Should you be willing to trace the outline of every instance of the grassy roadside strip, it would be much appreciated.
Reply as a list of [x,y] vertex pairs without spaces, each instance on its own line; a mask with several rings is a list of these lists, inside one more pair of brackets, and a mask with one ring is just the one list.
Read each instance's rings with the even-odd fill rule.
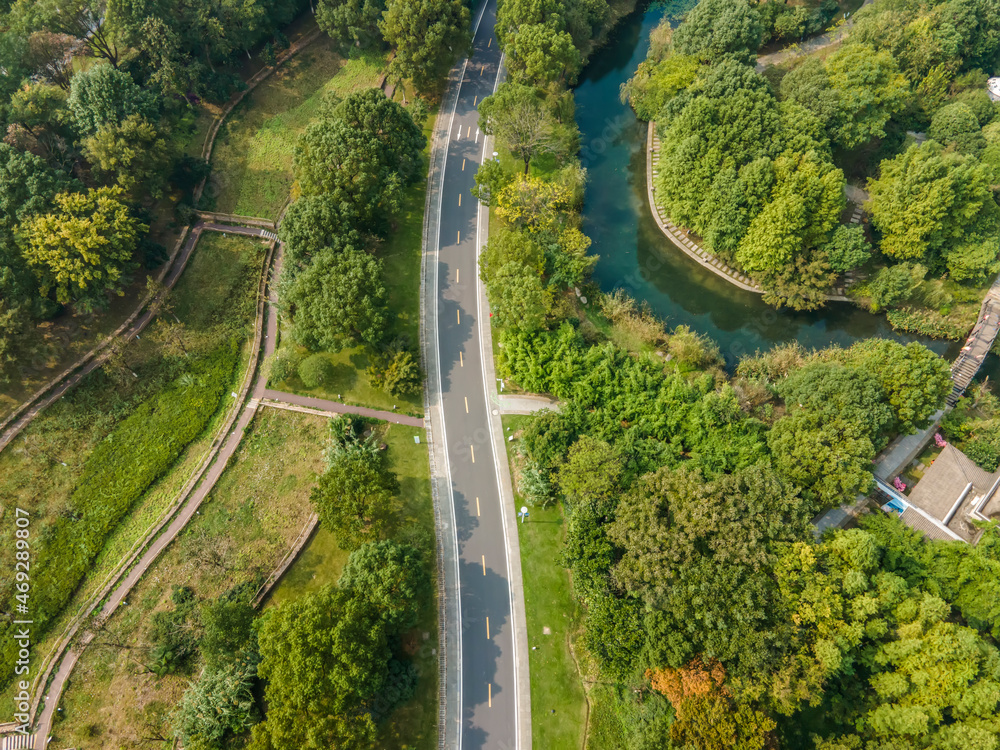
[[[388,293],[391,324],[390,337],[401,338],[415,345],[419,340],[419,306],[423,219],[427,188],[426,177],[437,108],[430,112],[423,128],[428,141],[422,156],[424,163],[424,178],[406,189],[402,210],[394,219],[389,237],[377,247],[376,254],[384,261],[384,280]],[[369,355],[362,346],[333,353],[322,353],[334,366],[334,375],[331,381],[317,388],[308,389],[295,374],[286,381],[268,383],[269,387],[287,392],[337,401],[353,405],[385,410],[396,408],[401,413],[417,416],[424,416],[422,394],[394,396],[370,385],[365,371],[369,364]],[[307,350],[294,344],[288,335],[288,322],[282,318],[282,352],[293,351],[304,356]]]
[[211,154],[212,172],[199,205],[200,209],[276,219],[292,188],[292,158],[297,138],[314,118],[328,96],[343,96],[357,90],[375,86],[385,66],[385,54],[361,50],[345,59],[335,52],[333,42],[325,35],[321,35],[293,58],[288,60],[235,106],[219,129]]
[[[240,339],[243,343],[228,356],[233,363],[218,390],[222,395],[207,405],[212,410],[198,434],[127,510],[118,525],[106,526],[114,517],[106,511],[104,536],[81,584],[48,629],[50,636],[33,644],[32,674],[37,677],[44,668],[38,661],[52,651],[82,606],[100,590],[111,574],[175,500],[182,485],[189,481],[229,411],[229,390],[237,389],[251,353],[247,337],[263,258],[258,241],[204,234],[188,274],[182,277],[172,301],[184,322],[184,345],[201,360]],[[60,414],[63,403],[43,415],[19,440],[24,444],[0,455],[6,487],[19,505],[33,508],[37,535],[73,508],[72,501],[90,471],[107,463],[99,460],[100,450],[124,457],[129,466],[149,458],[147,449],[130,450],[122,427],[135,423],[145,437],[157,416],[141,416],[150,403],[159,404],[157,393],[168,393],[180,388],[196,395],[206,390],[202,376],[192,370],[186,357],[165,358],[156,338],[157,326],[174,316],[164,314],[143,340],[136,342],[132,366],[152,382],[152,394],[122,403],[112,400],[111,405],[123,411],[116,426],[102,411],[108,404],[100,397],[107,385],[105,372],[95,372],[68,398],[70,414]],[[35,560],[45,561],[52,557],[36,540]],[[153,375],[165,367],[173,375],[156,380]],[[111,498],[107,482],[94,484],[104,488],[104,504]],[[0,707],[11,702],[9,688],[0,698]],[[43,571],[35,566],[33,582],[38,585]],[[65,467],[57,473],[53,466],[57,461]],[[161,382],[167,387],[161,392],[154,387]],[[60,569],[60,580],[67,575],[65,566]],[[45,501],[39,505],[38,489]],[[107,442],[117,436],[120,444]]]
[[[563,512],[557,504],[547,508],[531,507],[526,521],[518,524],[528,634],[533,746],[550,750],[580,750],[583,746],[588,720],[588,704],[572,645],[581,624],[582,613],[573,595],[569,572],[560,564],[565,533]],[[533,417],[507,415],[502,418],[505,435],[515,435],[514,441],[507,444],[512,474],[515,476],[513,454],[518,442],[517,433],[532,421]],[[518,508],[522,503],[521,496],[514,494]]]
[[[379,422],[383,442],[388,446],[389,469],[398,476],[400,490],[397,496],[399,533],[394,536],[395,541],[410,544],[424,551],[424,563],[434,582],[437,573],[429,460],[424,429]],[[416,696],[396,710],[380,730],[376,746],[385,750],[432,750],[437,747],[438,671],[438,654],[437,601],[428,601],[415,628],[403,638],[402,647],[418,669],[419,681]],[[349,554],[339,548],[333,534],[321,525],[296,561],[271,593],[264,606],[278,606],[297,597],[314,592],[327,583],[337,583]],[[415,436],[421,438],[420,444],[414,441]],[[436,581],[432,589],[437,592]]]

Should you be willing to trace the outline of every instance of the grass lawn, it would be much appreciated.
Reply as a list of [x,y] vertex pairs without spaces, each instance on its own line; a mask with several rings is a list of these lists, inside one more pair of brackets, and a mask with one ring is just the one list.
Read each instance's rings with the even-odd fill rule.
[[[162,321],[181,322],[180,342],[191,355],[207,354],[234,335],[246,342],[232,387],[237,388],[249,356],[250,325],[254,314],[259,267],[263,259],[260,243],[244,238],[205,234],[172,296],[173,312],[153,323],[138,341],[132,340],[125,352],[125,365],[138,376],[121,384],[113,382],[102,369],[90,374],[79,386],[44,412],[0,455],[0,495],[32,513],[37,534],[68,508],[70,497],[92,449],[143,402],[185,372],[186,356],[166,353],[168,342],[163,335]],[[104,583],[105,577],[168,508],[209,447],[215,430],[224,421],[229,400],[225,398],[201,435],[188,446],[171,469],[145,492],[110,535],[85,580],[65,610],[70,614]],[[35,665],[48,651],[61,629],[59,620],[50,628],[50,638],[34,643]],[[0,711],[9,706],[10,690],[0,694]],[[5,553],[0,551],[0,565],[12,565]],[[2,549],[14,551],[9,543]]]
[[292,157],[297,138],[315,117],[328,93],[343,96],[357,90],[375,86],[385,66],[385,53],[360,51],[347,60],[335,52],[333,42],[324,34],[283,65],[243,100],[230,114],[218,134],[211,159],[213,171],[201,202],[202,209],[275,219],[288,197],[292,183]]
[[[432,576],[436,575],[434,528],[428,455],[423,429],[380,423],[376,429],[382,432],[382,440],[387,444],[390,466],[399,479],[400,491],[397,497],[399,511],[393,538],[425,550],[425,562]],[[432,750],[437,744],[437,685],[438,671],[437,640],[437,609],[435,601],[429,601],[414,630],[403,638],[403,646],[418,668],[420,679],[416,695],[411,701],[397,709],[381,731],[377,746],[389,750]],[[264,606],[273,606],[315,591],[327,583],[337,583],[349,554],[339,548],[332,533],[321,527],[269,597]],[[414,443],[414,437],[420,437],[421,443]]]
[[[279,563],[311,513],[308,495],[322,466],[321,452],[327,438],[327,418],[265,408],[259,411],[240,448],[199,513],[140,582],[128,600],[128,605],[115,614],[80,660],[62,700],[61,718],[52,732],[59,747],[138,747],[149,736],[170,736],[168,715],[188,684],[201,671],[195,662],[186,673],[157,678],[144,667],[148,659],[150,622],[154,612],[167,608],[172,584],[191,586],[200,600],[213,599],[233,586],[265,575]],[[127,644],[127,649],[109,645],[118,642]]]
[[[554,750],[578,750],[582,747],[588,714],[587,700],[571,647],[571,641],[579,628],[581,613],[574,597],[568,571],[559,564],[564,540],[564,519],[560,506],[546,508],[532,507],[526,522],[518,524],[527,624],[529,653],[533,746]],[[505,435],[508,427],[514,435],[534,418],[528,416],[504,416],[503,421]]]
[[[391,411],[395,405],[398,412],[415,416],[423,416],[422,394],[394,396],[370,384],[366,372],[370,358],[365,348],[357,347],[336,353],[320,353],[334,364],[334,375],[332,380],[316,388],[307,388],[296,374],[286,381],[269,383],[270,387],[287,392],[327,399],[355,405]],[[288,342],[281,345],[283,350],[293,349],[302,357],[310,355],[307,349]]]

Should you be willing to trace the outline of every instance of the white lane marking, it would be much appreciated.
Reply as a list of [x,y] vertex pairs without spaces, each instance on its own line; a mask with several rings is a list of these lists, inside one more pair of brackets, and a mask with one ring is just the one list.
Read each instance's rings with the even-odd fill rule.
[[[518,693],[518,675],[517,638],[512,628],[511,638],[514,673],[514,684],[515,748],[519,747],[519,731],[520,717]],[[511,621],[513,626],[516,609],[513,589],[510,583],[511,577],[507,523],[502,523],[505,545],[505,560],[507,568],[509,601],[511,610]],[[490,433],[490,442],[496,467],[496,478],[502,514],[510,513],[502,500],[503,494],[500,477],[498,449],[491,428]],[[488,385],[485,376],[486,369],[485,362],[486,355],[482,334],[479,338],[481,359],[483,370],[483,387],[485,403],[489,404]],[[481,280],[477,273],[477,306],[479,325],[489,325],[489,318],[482,315],[482,297]],[[479,252],[482,246],[481,237],[483,206],[479,202],[477,212],[477,236],[476,251],[477,265]],[[502,52],[500,59],[493,90],[494,94],[500,82],[504,56]],[[482,159],[480,163],[485,163],[488,143],[488,136],[484,140]]]

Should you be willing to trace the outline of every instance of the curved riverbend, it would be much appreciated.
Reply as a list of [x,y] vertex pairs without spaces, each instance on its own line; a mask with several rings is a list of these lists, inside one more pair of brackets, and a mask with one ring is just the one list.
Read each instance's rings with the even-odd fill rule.
[[[921,342],[952,360],[962,344],[896,333],[883,316],[873,315],[847,303],[828,303],[824,309],[812,312],[779,311],[765,304],[757,294],[740,289],[695,262],[661,233],[648,204],[646,193],[646,123],[638,122],[629,106],[620,102],[619,91],[646,55],[650,33],[668,11],[662,3],[652,3],[623,19],[608,41],[583,72],[576,93],[576,118],[581,131],[581,157],[589,173],[583,212],[585,232],[593,239],[592,251],[601,257],[592,276],[605,292],[621,287],[638,300],[644,300],[672,326],[684,324],[715,339],[730,365],[745,354],[797,339],[805,347],[846,346],[871,336]],[[991,355],[981,374],[994,376],[1000,372],[1000,360]]]

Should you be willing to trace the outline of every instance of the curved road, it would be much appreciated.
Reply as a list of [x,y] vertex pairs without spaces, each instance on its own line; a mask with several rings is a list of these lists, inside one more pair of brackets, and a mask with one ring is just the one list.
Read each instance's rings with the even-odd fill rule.
[[523,596],[515,512],[498,412],[487,306],[478,281],[477,254],[484,240],[487,214],[470,194],[477,166],[492,155],[478,129],[478,103],[494,91],[501,73],[502,55],[493,33],[497,0],[488,0],[475,12],[473,54],[453,70],[437,125],[429,184],[427,231],[425,235],[425,359],[428,364],[428,409],[439,455],[435,461],[440,503],[444,509],[445,545],[445,585],[449,598],[458,592],[457,608],[446,615],[448,664],[446,677],[444,746],[463,750],[531,748],[530,711]]

